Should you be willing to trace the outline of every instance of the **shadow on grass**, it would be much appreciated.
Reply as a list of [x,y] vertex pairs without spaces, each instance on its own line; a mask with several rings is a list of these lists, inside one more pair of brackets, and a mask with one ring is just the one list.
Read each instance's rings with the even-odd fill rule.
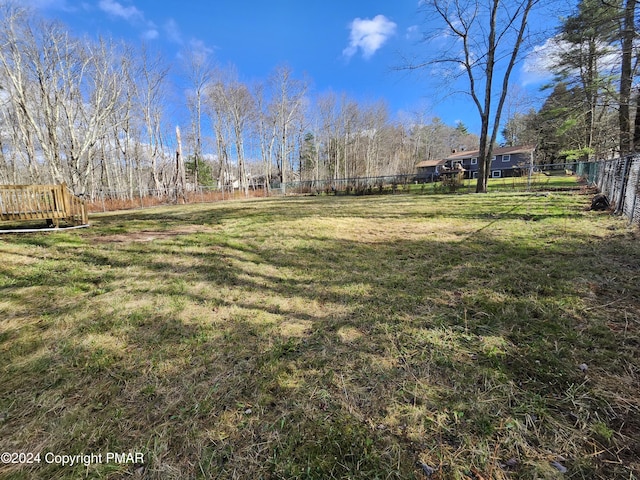
[[[419,198],[422,202],[416,202],[416,197],[405,195],[385,197],[298,197],[271,199],[262,199],[251,202],[224,204],[199,204],[184,206],[179,210],[175,207],[165,207],[138,211],[107,213],[93,216],[92,222],[103,231],[113,230],[134,231],[147,224],[164,230],[186,223],[205,226],[220,225],[227,221],[242,220],[253,227],[290,219],[318,217],[378,219],[382,221],[388,218],[415,218],[417,213],[426,218],[445,217],[467,219],[487,218],[526,219],[531,215],[536,220],[559,217],[568,218],[580,217],[580,213],[573,210],[567,210],[567,201],[551,194],[542,207],[538,201],[540,195],[535,193],[505,194],[496,193],[487,195],[435,195]],[[588,201],[577,194],[576,201],[588,207]],[[464,207],[464,197],[474,197],[469,207]],[[389,213],[386,207],[399,205],[406,208],[395,208]],[[530,202],[535,212],[528,212],[526,208]],[[516,208],[525,207],[523,212],[513,213]],[[427,205],[426,209],[418,205]]]
[[[590,478],[619,478],[629,474],[638,455],[637,399],[629,396],[632,386],[599,383],[623,378],[637,381],[637,326],[628,327],[622,337],[611,322],[612,305],[637,320],[638,289],[628,263],[637,262],[639,251],[621,236],[599,241],[589,231],[559,234],[554,224],[539,227],[520,243],[493,230],[494,225],[520,221],[517,210],[492,205],[502,215],[453,213],[454,218],[481,220],[451,240],[427,235],[411,240],[368,241],[362,238],[333,238],[316,228],[287,232],[287,241],[279,241],[277,229],[264,232],[268,223],[284,228],[286,222],[317,216],[349,216],[347,211],[325,213],[328,203],[312,204],[307,200],[255,206],[251,203],[185,214],[191,224],[225,225],[242,221],[240,227],[139,242],[94,242],[123,221],[126,231],[150,227],[159,230],[184,223],[185,216],[141,213],[102,217],[97,231],[80,235],[81,242],[55,241],[46,244],[48,260],[37,260],[44,244],[15,237],[7,242],[34,258],[23,268],[1,267],[2,314],[9,314],[1,330],[0,446],[9,451],[39,448],[60,453],[143,451],[146,478],[421,478],[421,464],[437,468],[436,479],[474,472],[490,477],[553,478],[551,462],[561,458],[571,474]],[[0,472],[8,478],[78,478],[88,468],[39,465],[23,468],[4,465]],[[111,479],[134,473],[141,465],[101,465],[89,466],[90,475]],[[575,215],[547,205],[530,207],[546,221],[558,216]],[[382,217],[416,219],[422,206],[412,206],[409,213],[385,212]],[[366,201],[351,217],[378,219]],[[589,363],[588,376],[577,367]]]

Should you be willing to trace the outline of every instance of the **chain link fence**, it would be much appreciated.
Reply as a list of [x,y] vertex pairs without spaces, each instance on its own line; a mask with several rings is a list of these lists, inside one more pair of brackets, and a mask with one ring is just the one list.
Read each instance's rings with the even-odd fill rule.
[[[462,193],[475,191],[477,171],[467,170],[449,170],[442,172],[436,172],[425,174],[406,174],[387,176],[342,178],[287,182],[285,192],[299,194],[365,194],[388,193]],[[492,170],[489,186],[491,191],[520,191],[566,189],[579,187],[577,179],[582,183],[594,184],[597,168],[593,162],[564,162],[564,163],[537,165],[529,164]],[[271,193],[281,192],[281,184],[273,183]],[[452,173],[459,177],[459,182],[452,182]]]
[[[580,185],[596,186],[600,192],[606,195],[615,213],[627,216],[632,224],[640,224],[640,153],[616,159],[593,162],[581,162],[546,165],[526,165],[501,171],[501,178],[492,178],[490,184],[492,191],[518,190],[526,191],[580,188]],[[388,176],[347,178],[286,183],[286,194],[340,194],[353,195],[389,193],[423,193],[472,192],[475,188],[475,178],[465,178],[456,189],[446,188],[437,176],[420,178],[413,174]],[[244,198],[244,194],[236,189],[220,189],[216,187],[201,186],[196,190],[183,193],[169,189],[158,192],[146,190],[144,195],[135,195],[128,198],[124,192],[101,193],[98,197],[88,203],[92,212],[134,208],[146,208],[163,204],[208,202]],[[282,185],[274,181],[268,189],[265,185],[253,185],[249,192],[249,197],[282,196]],[[470,177],[472,172],[466,172],[465,177]]]
[[617,214],[622,214],[629,218],[630,223],[635,224],[640,224],[640,154],[636,154],[607,161],[597,162],[597,173],[595,182],[600,192],[608,197],[610,204]]

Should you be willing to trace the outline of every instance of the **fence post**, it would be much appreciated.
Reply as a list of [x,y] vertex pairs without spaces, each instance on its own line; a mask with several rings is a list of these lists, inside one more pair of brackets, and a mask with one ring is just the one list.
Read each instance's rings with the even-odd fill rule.
[[618,202],[616,209],[614,213],[617,214],[624,213],[624,206],[627,187],[628,178],[629,156],[626,156],[624,162],[622,173],[620,194]]
[[630,218],[629,225],[633,224],[635,219],[637,199],[640,194],[640,156],[636,156],[638,157],[633,158],[630,169],[633,169],[634,163],[638,163],[636,183],[633,197],[633,201],[629,216]]
[[527,187],[527,191],[531,191],[531,184],[534,166],[534,156],[533,149],[530,154],[530,163],[528,171]]

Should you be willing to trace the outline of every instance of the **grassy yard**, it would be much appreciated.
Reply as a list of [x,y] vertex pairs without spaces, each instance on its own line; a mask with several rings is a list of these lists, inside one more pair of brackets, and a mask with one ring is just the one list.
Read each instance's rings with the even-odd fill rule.
[[[535,173],[530,178],[526,175],[520,176],[496,178],[489,178],[487,188],[489,192],[498,192],[521,191],[531,190],[535,191],[540,190],[560,190],[578,188],[583,179],[575,175],[568,175],[563,171],[551,174]],[[461,192],[475,192],[477,181],[476,179],[466,179],[458,189]],[[438,191],[438,186],[442,187],[440,183],[437,183],[434,190]],[[428,192],[428,188],[422,189]]]
[[[502,192],[547,191],[556,191],[578,189],[586,185],[586,181],[580,177],[573,174],[569,175],[563,170],[552,174],[534,173],[530,178],[526,175],[520,176],[496,178],[489,178],[487,187],[488,191],[493,193]],[[354,195],[403,193],[426,194],[434,194],[451,193],[452,189],[459,193],[470,193],[475,192],[477,179],[463,179],[461,183],[453,188],[442,181],[422,183],[412,183],[412,182],[380,185],[367,188],[363,187],[357,188],[343,185],[339,187],[337,195],[349,194]],[[306,192],[315,190],[307,187]],[[295,184],[291,187],[295,192]]]
[[[591,197],[574,193],[542,195],[494,193],[483,195],[415,195],[265,199],[93,215],[91,228],[51,234],[0,235],[0,452],[40,453],[40,464],[0,463],[0,479],[190,479],[348,479],[554,479],[634,479],[640,476],[640,235],[617,216],[586,211]],[[65,455],[102,455],[101,459],[78,458],[75,465],[61,465]],[[127,458],[107,462],[106,452],[131,453]]]

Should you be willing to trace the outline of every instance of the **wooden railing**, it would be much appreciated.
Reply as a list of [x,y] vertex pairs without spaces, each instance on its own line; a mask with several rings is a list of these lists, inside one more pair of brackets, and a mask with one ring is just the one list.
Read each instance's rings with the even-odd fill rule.
[[58,185],[0,185],[0,221],[33,220],[46,220],[48,225],[58,227],[61,219],[75,226],[88,224],[88,215],[84,201],[72,194],[65,184]]

